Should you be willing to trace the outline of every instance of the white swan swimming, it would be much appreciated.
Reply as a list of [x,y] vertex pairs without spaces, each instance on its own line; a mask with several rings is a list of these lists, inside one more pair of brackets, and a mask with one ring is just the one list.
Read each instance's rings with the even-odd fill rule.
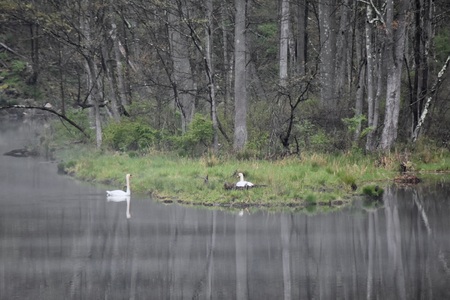
[[241,180],[236,183],[236,187],[252,187],[255,185],[252,183],[244,180],[244,177],[242,173],[238,173],[238,176],[240,179]]
[[126,191],[120,190],[106,191],[108,197],[126,196],[127,196],[131,195],[130,186],[130,180],[131,174],[126,174]]
[[121,202],[126,201],[127,204],[126,209],[126,218],[129,219],[131,218],[130,207],[130,197],[129,195],[126,195],[122,196],[107,196],[107,201],[110,202]]

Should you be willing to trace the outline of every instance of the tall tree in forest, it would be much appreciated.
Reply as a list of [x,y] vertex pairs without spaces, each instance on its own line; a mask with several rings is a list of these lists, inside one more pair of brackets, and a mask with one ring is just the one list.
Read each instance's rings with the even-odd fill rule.
[[[376,52],[372,42],[374,38],[373,33],[374,20],[373,13],[373,9],[370,3],[366,3],[366,8],[365,36],[366,56],[366,62],[367,104],[367,119],[369,130],[366,140],[366,144],[365,149],[370,152],[374,150],[373,139],[374,141],[375,129],[378,124],[378,106],[376,102],[377,100],[375,97],[375,78],[374,73],[376,70],[375,66],[376,58]],[[381,77],[377,79],[381,82]]]
[[[296,125],[298,118],[298,111],[300,104],[307,99],[313,78],[315,78],[316,71],[312,69],[310,76],[306,76],[307,44],[307,32],[306,30],[308,9],[306,0],[297,3],[297,8],[295,11],[293,2],[282,0],[281,7],[279,53],[279,74],[278,105],[274,110],[273,115],[274,133],[279,139],[283,147],[284,153],[292,153],[291,146],[293,138],[296,146],[295,153],[300,153],[299,144],[296,135]],[[292,12],[296,12],[293,18],[291,15]],[[295,22],[290,21],[295,19]]]
[[208,93],[208,101],[210,104],[210,112],[213,128],[213,148],[214,152],[218,152],[218,130],[217,107],[216,97],[215,74],[213,55],[213,34],[214,30],[213,13],[213,0],[205,0],[206,15],[205,30],[205,37],[204,48],[199,35],[196,31],[192,23],[188,22],[191,37],[197,49],[203,57],[205,74]]
[[172,85],[175,102],[181,113],[181,121],[182,133],[186,132],[188,125],[192,121],[195,111],[196,85],[194,81],[190,60],[189,41],[188,43],[189,31],[184,19],[188,18],[187,13],[188,8],[179,1],[177,0],[173,0],[169,3],[171,4],[168,10],[168,23],[169,41],[171,50],[172,70]]
[[187,27],[189,28],[189,35],[193,43],[203,59],[203,64],[206,81],[207,91],[207,100],[210,104],[210,112],[213,128],[213,148],[214,152],[218,152],[218,130],[217,107],[216,97],[215,74],[215,70],[213,56],[213,34],[214,30],[213,7],[213,0],[205,0],[205,14],[206,20],[204,26],[204,41],[202,40],[201,35],[196,28],[195,24],[198,22],[194,19],[184,19]]
[[293,35],[295,42],[294,49],[296,50],[291,53],[291,57],[294,58],[294,62],[292,68],[299,76],[304,76],[306,72],[307,56],[308,32],[307,34],[308,18],[309,9],[308,6],[308,0],[301,0],[296,3],[297,5],[295,22],[295,26],[296,30],[295,35]]
[[430,48],[433,37],[432,26],[432,21],[431,17],[433,8],[432,0],[414,0],[414,37],[413,41],[414,57],[414,62],[415,70],[414,74],[413,85],[411,88],[410,107],[412,115],[412,127],[411,134],[413,134],[415,128],[418,124],[428,90],[429,66],[428,62],[430,54]]
[[91,127],[95,128],[96,136],[96,142],[97,148],[100,148],[102,144],[102,129],[100,115],[100,102],[103,98],[103,91],[102,82],[100,76],[100,72],[97,66],[99,62],[95,59],[101,56],[101,41],[94,38],[101,35],[97,30],[102,27],[97,16],[98,11],[94,4],[88,0],[79,0],[79,22],[80,26],[79,39],[81,40],[80,44],[76,46],[81,55],[83,56],[85,69],[87,75],[88,95],[87,95]]
[[228,107],[232,100],[231,94],[233,82],[232,62],[233,62],[232,52],[229,48],[229,29],[228,31],[229,8],[230,4],[225,1],[221,1],[221,8],[220,17],[221,25],[220,25],[222,32],[222,62],[223,66],[222,71],[222,87],[223,91],[224,115],[225,119],[228,114]]
[[[366,69],[367,61],[364,56],[364,52],[365,54],[363,43],[364,43],[363,34],[359,33],[363,30],[360,24],[357,24],[355,30],[356,33],[355,36],[360,37],[355,40],[355,47],[356,51],[355,56],[358,63],[358,67],[355,73],[357,80],[355,98],[355,104],[354,109],[355,119],[360,121],[355,124],[353,140],[354,143],[357,143],[360,137],[362,124],[361,125],[363,110],[363,101],[364,95],[367,89],[365,79],[366,81]],[[343,83],[343,82],[342,78],[337,80]],[[345,77],[342,73],[342,76],[337,77]],[[339,86],[343,89],[343,85]]]
[[[104,83],[105,89],[105,96],[109,99],[110,103],[110,112],[113,117],[116,121],[120,121],[120,111],[122,106],[122,102],[118,96],[118,81],[116,76],[117,72],[114,65],[117,63],[113,55],[109,52],[109,47],[101,46],[102,51],[102,55],[101,55],[103,71],[106,76]],[[113,18],[111,12],[106,12],[106,19],[111,21],[104,21],[111,24],[113,29],[110,32],[106,31],[104,33],[104,39],[105,43],[112,42],[112,48],[115,49],[116,35],[117,35],[114,22],[110,20]],[[112,9],[109,7],[109,11]]]
[[109,32],[109,38],[111,41],[113,52],[110,56],[111,58],[110,60],[112,65],[113,75],[115,87],[114,91],[117,95],[119,109],[119,113],[122,115],[124,111],[123,107],[128,104],[130,104],[130,99],[127,98],[126,79],[124,75],[124,71],[126,67],[122,63],[122,54],[120,49],[123,48],[122,44],[120,40],[119,32],[118,27],[116,24],[114,12],[114,3],[111,3],[109,7],[109,12],[110,16],[109,20],[111,28]]
[[40,63],[39,52],[40,50],[39,43],[40,37],[39,39],[40,32],[39,34],[40,27],[37,22],[32,22],[29,24],[30,38],[30,49],[31,47],[30,55],[31,53],[32,71],[31,75],[28,79],[28,83],[33,85],[37,83],[39,75]]
[[348,59],[348,49],[351,48],[351,44],[349,44],[349,39],[351,36],[352,31],[350,25],[351,23],[350,18],[351,14],[350,1],[348,0],[342,0],[339,6],[340,15],[339,24],[339,28],[338,33],[336,36],[336,46],[335,69],[336,79],[335,84],[336,86],[334,90],[336,94],[337,102],[344,95],[345,89],[345,84],[348,77],[347,71]]
[[[398,122],[400,107],[401,78],[404,55],[405,42],[407,38],[406,31],[407,15],[409,8],[410,0],[405,0],[397,1],[397,11],[395,11],[393,0],[387,0],[386,11],[385,34],[386,38],[385,51],[385,55],[387,68],[386,99],[384,124],[380,144],[381,150],[389,150],[394,144],[397,138]],[[397,17],[394,20],[394,15]]]
[[246,66],[247,62],[246,57],[247,48],[246,41],[246,22],[247,0],[235,0],[235,32],[234,41],[235,47],[234,54],[235,60],[234,75],[234,93],[235,113],[234,136],[234,150],[239,151],[243,150],[247,141],[247,93],[246,70]]
[[211,116],[213,127],[213,146],[214,152],[217,152],[219,147],[218,138],[218,130],[217,107],[216,96],[215,77],[215,73],[213,55],[213,34],[214,30],[213,21],[213,0],[206,0],[206,12],[207,22],[205,30],[206,35],[205,64],[207,79],[209,98],[210,103],[211,107]]
[[328,115],[329,119],[333,119],[335,115],[333,112],[335,112],[337,98],[335,94],[335,69],[336,35],[334,30],[335,22],[335,0],[321,0],[319,4],[320,48],[320,97],[322,105],[328,109],[331,113]]
[[286,87],[288,76],[289,48],[290,26],[290,9],[289,0],[282,0],[281,4],[280,29],[279,55],[279,74],[280,86]]

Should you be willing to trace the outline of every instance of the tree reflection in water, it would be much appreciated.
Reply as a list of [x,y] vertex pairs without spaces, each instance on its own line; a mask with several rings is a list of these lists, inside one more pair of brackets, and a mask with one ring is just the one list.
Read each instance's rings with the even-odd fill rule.
[[365,299],[450,299],[450,273],[449,266],[450,240],[448,236],[450,205],[448,197],[450,184],[431,186],[423,184],[413,188],[386,187],[382,206],[365,206],[361,200],[341,211],[328,213],[292,213],[250,212],[237,213],[172,205],[167,206],[138,195],[132,195],[132,217],[127,220],[125,203],[115,205],[105,201],[104,189],[87,185],[56,175],[53,166],[31,159],[13,161],[0,156],[0,189],[9,191],[8,196],[0,199],[0,299],[62,299],[66,298],[99,299]]

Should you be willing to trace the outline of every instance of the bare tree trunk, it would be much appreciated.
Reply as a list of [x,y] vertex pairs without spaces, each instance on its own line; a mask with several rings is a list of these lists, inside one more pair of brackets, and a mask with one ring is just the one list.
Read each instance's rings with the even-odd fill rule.
[[58,65],[59,71],[58,69],[59,81],[59,85],[61,101],[61,114],[64,115],[66,114],[65,103],[65,89],[64,85],[65,79],[65,72],[63,72],[64,63],[63,61],[62,46],[59,42],[58,45]]
[[177,1],[172,1],[173,6],[177,9],[173,11],[168,11],[169,40],[171,49],[171,57],[173,65],[173,69],[172,73],[174,86],[174,94],[175,102],[181,113],[181,122],[182,132],[185,133],[190,122],[192,121],[195,110],[195,102],[196,88],[189,59],[189,48],[187,38],[186,27],[182,19],[186,17],[183,11],[187,8],[176,5],[178,5]]
[[205,43],[204,48],[201,42],[201,39],[194,26],[190,21],[186,22],[186,26],[188,26],[191,38],[200,55],[203,57],[208,92],[208,96],[210,105],[210,115],[213,127],[213,149],[215,153],[217,153],[219,144],[218,143],[218,128],[217,109],[216,96],[215,75],[215,71],[213,59],[213,34],[214,30],[213,15],[213,0],[205,0],[206,14],[205,35]]
[[[324,0],[319,2],[320,37],[320,42],[321,46],[320,53],[320,80],[321,84],[320,97],[322,105],[327,108],[328,112],[335,112],[337,98],[335,96],[335,52],[335,34],[333,30],[334,26],[334,0]],[[334,114],[330,114],[330,118],[333,119]]]
[[94,119],[95,128],[96,136],[96,145],[99,150],[102,144],[102,128],[101,124],[100,111],[99,102],[102,98],[99,80],[98,75],[97,77],[98,72],[97,68],[94,62],[90,57],[86,57],[87,62],[87,66],[89,69],[90,79],[90,83],[94,86],[90,87],[91,89],[91,94],[90,98],[92,102],[90,103],[93,105],[91,109],[90,107],[91,115]]
[[208,83],[211,108],[211,117],[213,125],[213,149],[216,154],[219,148],[218,137],[218,128],[217,111],[215,81],[215,75],[213,59],[212,53],[213,39],[213,34],[214,30],[213,25],[213,0],[206,0],[206,13],[207,17],[206,36],[205,59],[206,57],[206,71]]
[[336,72],[335,70],[336,78],[336,88],[335,88],[337,99],[339,99],[343,96],[344,92],[345,84],[346,77],[347,64],[348,56],[347,58],[348,41],[350,32],[349,23],[349,15],[350,9],[349,0],[343,0],[340,6],[340,18],[339,31],[336,40],[336,66],[335,64]]
[[[356,61],[359,61],[358,68],[358,80],[355,97],[355,109],[354,113],[357,118],[363,114],[363,100],[365,92],[367,88],[365,83],[366,79],[366,65],[367,63],[364,58],[363,40],[362,34],[359,34],[360,29],[356,29],[357,34],[356,49]],[[360,137],[362,125],[360,121],[355,130],[353,140],[354,143],[357,143]],[[344,77],[343,75],[339,77]]]
[[403,62],[403,56],[406,37],[406,14],[409,8],[409,0],[404,0],[399,3],[403,6],[399,10],[398,19],[395,20],[396,24],[394,29],[394,7],[393,0],[388,0],[386,8],[387,9],[386,20],[386,33],[387,41],[385,50],[387,61],[387,81],[386,104],[384,125],[380,145],[381,150],[389,150],[395,143],[397,136],[400,105],[401,77]]
[[223,78],[224,82],[223,86],[224,90],[224,116],[226,119],[228,112],[228,107],[231,101],[230,100],[231,98],[232,80],[233,77],[232,66],[229,62],[233,60],[229,57],[230,53],[228,49],[228,31],[227,27],[228,17],[228,5],[226,1],[221,1],[221,24],[222,32],[223,54]]
[[39,26],[36,24],[31,23],[29,26],[30,31],[31,49],[31,61],[32,71],[31,76],[27,79],[27,83],[33,85],[37,83],[39,75],[40,62],[39,55]]
[[116,80],[111,61],[113,61],[109,58],[109,54],[106,50],[107,47],[101,46],[102,54],[102,65],[104,68],[104,73],[106,76],[105,88],[108,88],[105,92],[109,101],[110,112],[115,121],[120,121],[120,107],[121,105],[118,99],[116,91],[117,82]]
[[296,60],[296,68],[297,74],[301,76],[305,75],[306,71],[307,55],[307,45],[308,37],[307,33],[308,15],[308,4],[307,0],[302,0],[298,2],[297,14],[297,18],[296,49],[297,49],[296,54],[297,55]]
[[[102,144],[102,128],[101,126],[99,101],[103,98],[99,75],[96,63],[94,62],[95,56],[95,43],[92,36],[91,18],[86,14],[80,15],[80,25],[87,48],[83,53],[85,61],[85,68],[87,75],[87,80],[88,100],[90,105],[89,112],[90,126],[95,128],[96,136],[96,144],[97,148],[100,148]],[[90,3],[86,0],[82,1],[83,8],[87,11],[91,10]]]
[[289,47],[290,25],[290,9],[289,0],[282,0],[281,9],[280,33],[279,50],[279,74],[280,86],[286,87],[288,78],[289,50],[288,52]]
[[368,114],[367,119],[369,130],[366,141],[366,150],[370,152],[373,151],[373,141],[375,130],[374,126],[375,122],[375,102],[374,93],[375,89],[374,82],[375,63],[374,54],[374,49],[372,43],[373,33],[372,26],[373,26],[371,21],[373,17],[372,14],[372,8],[370,4],[366,4],[366,12],[365,33],[366,37],[365,41],[367,62],[366,67],[367,89],[367,98]]
[[415,7],[414,9],[415,19],[414,50],[414,62],[415,68],[414,77],[414,81],[412,89],[412,94],[410,98],[410,107],[412,116],[411,129],[411,138],[413,138],[413,132],[418,124],[420,116],[421,115],[425,100],[425,96],[428,90],[428,81],[429,73],[428,60],[430,43],[432,39],[431,24],[432,5],[430,0],[415,0]]
[[246,42],[246,12],[247,0],[235,0],[236,11],[235,20],[235,69],[234,88],[235,110],[234,139],[234,150],[238,151],[242,151],[246,145],[247,139],[247,95],[246,72],[246,53],[247,49]]
[[127,98],[127,91],[125,87],[125,81],[123,71],[123,65],[122,63],[120,49],[119,50],[120,44],[119,39],[117,36],[117,27],[113,20],[111,24],[112,29],[111,36],[114,52],[115,69],[115,73],[117,77],[117,89],[121,107],[130,104]]
[[[105,22],[111,27],[105,34],[105,40],[108,44],[108,47],[102,44],[104,64],[103,65],[107,68],[105,70],[109,84],[109,89],[110,93],[109,98],[112,104],[112,116],[118,121],[124,113],[124,107],[127,103],[125,85],[124,87],[123,68],[121,60],[120,48],[119,50],[120,43],[117,34],[117,27],[114,18],[115,13],[113,9],[114,3],[110,0],[109,6],[107,9],[107,18]],[[112,51],[107,48],[111,47]]]

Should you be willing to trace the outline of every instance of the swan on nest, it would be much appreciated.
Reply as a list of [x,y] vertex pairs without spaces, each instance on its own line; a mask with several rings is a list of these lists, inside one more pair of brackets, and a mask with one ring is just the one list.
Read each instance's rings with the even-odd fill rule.
[[245,182],[243,173],[238,173],[238,176],[240,179],[236,184],[235,186],[239,188],[248,187],[246,188],[250,187],[253,187],[254,185],[254,184],[248,181],[246,181]]

